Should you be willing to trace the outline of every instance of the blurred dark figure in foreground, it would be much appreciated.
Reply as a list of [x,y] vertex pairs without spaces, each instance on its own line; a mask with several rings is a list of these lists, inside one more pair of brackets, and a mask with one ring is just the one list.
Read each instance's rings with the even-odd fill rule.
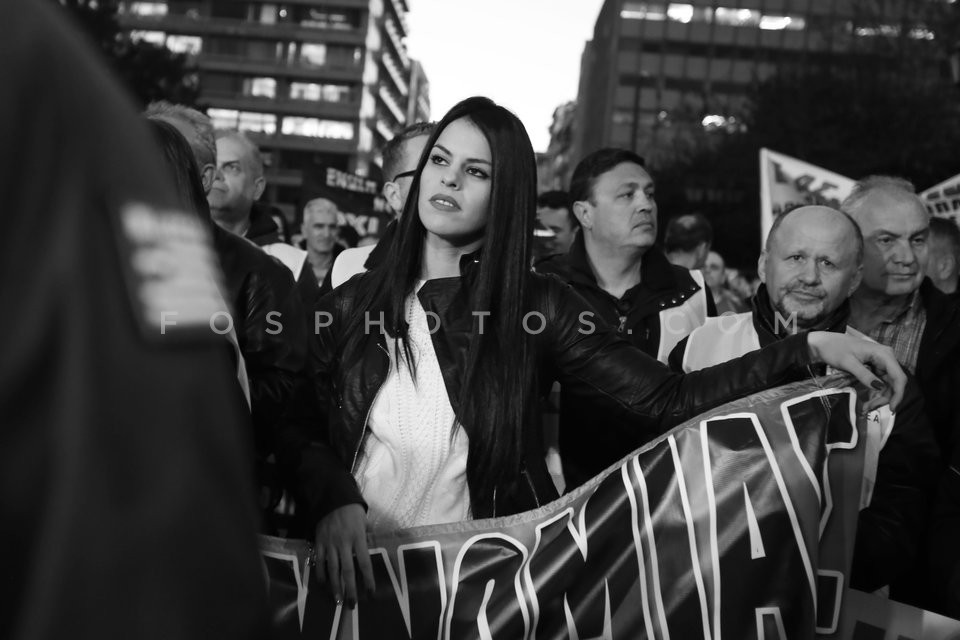
[[225,310],[207,235],[195,217],[179,212],[162,167],[148,152],[152,143],[129,103],[83,43],[47,2],[10,0],[0,5],[0,20],[15,26],[0,42],[0,137],[4,142],[0,179],[6,232],[0,242],[0,422],[4,435],[0,453],[0,533],[4,554],[0,638],[263,638],[266,624],[263,577],[257,551],[256,516],[249,457],[240,393],[224,339],[209,330],[209,316]]
[[[312,343],[308,338],[313,322],[312,308],[304,308],[289,270],[249,240],[225,230],[212,222],[205,194],[215,175],[216,150],[212,125],[205,115],[181,105],[151,105],[146,113],[180,192],[184,208],[197,215],[212,236],[213,248],[224,274],[224,288],[249,380],[257,472],[259,479],[264,532],[274,534],[286,527],[275,511],[282,498],[282,481],[275,467],[276,434],[291,420],[316,421],[316,408],[310,399],[313,394],[307,367]],[[169,124],[182,139],[173,137],[159,123]],[[309,327],[302,318],[309,318]]]

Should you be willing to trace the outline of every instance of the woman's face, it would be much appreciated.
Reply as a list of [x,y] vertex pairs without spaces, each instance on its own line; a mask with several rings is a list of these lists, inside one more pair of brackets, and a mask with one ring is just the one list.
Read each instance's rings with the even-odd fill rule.
[[432,148],[421,176],[418,204],[420,218],[428,233],[452,245],[461,246],[482,239],[489,212],[492,174],[492,156],[488,142],[480,130],[468,118],[461,118],[449,124],[442,132]]

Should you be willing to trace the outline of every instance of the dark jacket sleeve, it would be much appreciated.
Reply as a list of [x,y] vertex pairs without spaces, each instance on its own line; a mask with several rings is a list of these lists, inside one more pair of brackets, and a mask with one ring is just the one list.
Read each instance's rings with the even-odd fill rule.
[[323,410],[315,421],[295,420],[285,425],[281,432],[277,449],[278,461],[294,485],[297,502],[305,512],[307,522],[312,526],[334,509],[350,504],[366,505],[345,461],[332,448],[330,436],[331,422],[330,417],[337,405],[333,381],[336,370],[338,355],[337,337],[342,323],[342,298],[337,292],[321,297],[315,308],[315,322],[310,338],[315,344],[312,376]]
[[960,446],[953,451],[952,460],[943,473],[930,527],[929,548],[929,575],[931,579],[930,590],[936,599],[935,605],[941,613],[960,620]]
[[682,339],[671,351],[668,357],[668,365],[673,372],[683,373],[683,361],[689,341],[689,336]]
[[258,451],[272,450],[277,422],[283,421],[292,408],[291,402],[302,385],[307,365],[307,330],[305,324],[306,316],[292,277],[286,268],[277,264],[275,269],[264,269],[251,272],[244,294],[243,307],[237,311],[243,315],[238,327],[238,342],[244,357],[250,382],[251,406]]
[[710,287],[705,285],[704,287],[706,299],[707,311],[707,317],[714,317],[718,316],[718,312],[715,300]]
[[591,332],[579,317],[582,310],[590,307],[570,287],[553,278],[541,278],[544,285],[539,294],[549,333],[543,346],[554,371],[565,391],[603,405],[615,413],[636,418],[641,438],[650,439],[689,418],[732,400],[769,388],[805,378],[810,360],[805,333],[794,336],[758,351],[719,365],[685,375],[673,372],[612,332],[596,326]]
[[928,510],[929,498],[933,493],[940,467],[938,449],[924,409],[922,396],[912,376],[908,382],[904,398],[895,416],[893,427],[879,456],[876,481],[870,503],[859,516],[850,586],[865,591],[873,591],[894,582],[912,568],[917,561]]

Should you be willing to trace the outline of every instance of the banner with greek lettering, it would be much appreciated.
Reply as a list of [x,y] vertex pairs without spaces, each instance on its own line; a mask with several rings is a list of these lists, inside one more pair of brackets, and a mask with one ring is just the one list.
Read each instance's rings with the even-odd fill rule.
[[857,392],[844,377],[833,377],[768,391],[720,407],[680,426],[632,454],[580,489],[538,510],[506,518],[440,525],[369,536],[377,592],[352,610],[335,606],[332,596],[314,582],[306,542],[264,537],[262,550],[278,638],[720,638],[812,638],[819,633],[830,637],[839,630],[862,482],[864,424],[858,420]]
[[920,196],[931,215],[951,219],[956,223],[960,224],[960,175],[957,175],[922,192]]
[[379,238],[385,226],[395,216],[381,193],[383,182],[323,165],[310,170],[304,170],[298,216],[302,217],[303,211],[307,204],[313,200],[322,198],[336,205],[338,212],[338,226],[354,228],[360,238],[369,237]]
[[850,193],[855,183],[852,179],[786,155],[765,148],[760,150],[761,228],[761,242],[765,241],[774,220],[777,216],[796,207],[813,204],[821,204],[837,208]]

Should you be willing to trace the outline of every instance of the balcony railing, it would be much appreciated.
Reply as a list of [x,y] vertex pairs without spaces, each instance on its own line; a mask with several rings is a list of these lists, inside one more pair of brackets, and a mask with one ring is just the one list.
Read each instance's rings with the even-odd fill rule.
[[400,39],[395,22],[388,16],[384,22],[384,30],[388,35],[388,39],[397,56],[402,64],[404,69],[409,69],[410,65],[410,60],[404,44]]
[[362,77],[362,68],[361,64],[340,65],[332,64],[316,65],[299,62],[291,63],[283,59],[262,60],[236,55],[202,53],[197,59],[199,69],[213,71],[242,72],[247,74],[268,76],[279,75],[290,77],[336,81],[346,81],[359,82]]
[[247,20],[228,18],[195,18],[182,15],[140,16],[127,14],[119,17],[121,26],[128,29],[158,30],[193,35],[217,35],[252,38],[264,38],[313,42],[321,42],[325,44],[344,44],[362,46],[365,41],[364,29],[346,31],[337,29],[307,27],[294,23],[282,23],[266,24]]
[[221,91],[204,91],[201,86],[201,101],[216,107],[281,115],[302,116],[357,121],[360,105],[359,101],[345,102],[316,101],[281,97],[251,96]]
[[396,86],[400,94],[405,95],[409,94],[409,88],[408,84],[401,73],[398,69],[389,52],[382,52],[382,62],[393,82]]
[[253,132],[247,132],[248,137],[261,148],[266,149],[274,148],[301,151],[320,151],[349,154],[355,153],[357,144],[356,139],[337,139],[281,134],[283,133],[268,134]]

